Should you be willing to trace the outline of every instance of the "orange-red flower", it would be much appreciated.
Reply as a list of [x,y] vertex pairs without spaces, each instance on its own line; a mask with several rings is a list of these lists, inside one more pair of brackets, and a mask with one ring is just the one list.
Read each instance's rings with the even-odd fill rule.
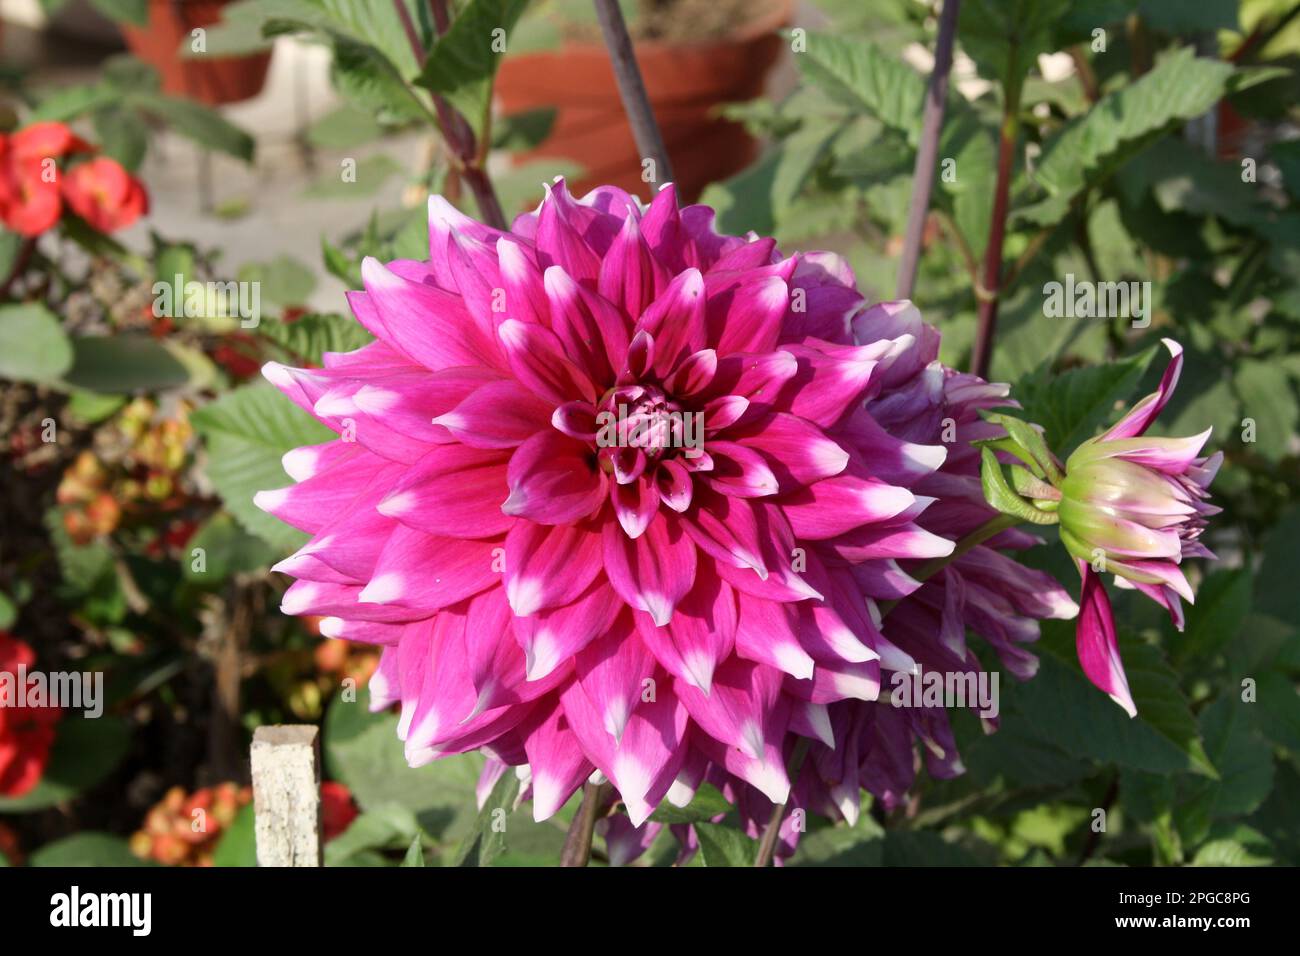
[[59,172],[54,162],[68,153],[92,150],[91,146],[74,135],[64,124],[53,122],[39,122],[8,136],[0,135],[0,220],[8,229],[28,237],[34,237],[52,227],[58,220],[62,211],[59,183]]
[[130,225],[148,210],[148,197],[141,182],[130,174],[116,161],[107,157],[98,157],[73,167],[65,172],[63,179],[63,195],[69,206],[93,228],[101,232],[112,232]]
[[[58,707],[9,706],[9,701],[0,700],[0,796],[21,796],[36,786],[44,772],[55,735],[54,726],[61,716]],[[35,655],[29,645],[0,630],[0,671],[14,674],[16,678],[24,676],[35,661]]]

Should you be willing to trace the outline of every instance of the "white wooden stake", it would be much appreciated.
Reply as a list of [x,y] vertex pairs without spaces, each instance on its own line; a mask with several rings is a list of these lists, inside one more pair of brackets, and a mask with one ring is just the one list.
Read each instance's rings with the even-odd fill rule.
[[282,725],[256,728],[251,749],[251,758],[255,813],[255,827],[258,865],[264,867],[317,867],[322,865],[320,783],[320,756],[318,727],[307,725]]

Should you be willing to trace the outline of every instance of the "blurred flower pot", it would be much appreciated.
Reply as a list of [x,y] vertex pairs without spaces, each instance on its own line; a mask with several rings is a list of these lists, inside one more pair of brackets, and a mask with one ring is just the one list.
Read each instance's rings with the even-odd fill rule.
[[182,56],[182,43],[189,43],[193,29],[211,26],[219,22],[228,0],[149,0],[149,23],[145,28],[122,24],[122,31],[132,54],[159,70],[164,92],[187,97],[211,105],[241,101],[257,95],[265,83],[271,55],[270,51],[231,57],[204,56],[189,58]]
[[[789,21],[793,1],[782,0],[764,15],[743,24],[730,36],[693,43],[646,41],[635,43],[637,60],[673,166],[673,177],[683,198],[693,200],[707,184],[739,172],[755,158],[758,145],[742,126],[715,116],[718,105],[752,99],[763,93],[766,77],[777,60],[784,42],[775,31]],[[518,164],[542,157],[569,158],[582,166],[582,174],[572,186],[577,195],[598,184],[612,184],[646,197],[641,158],[625,115],[607,52],[603,46],[567,41],[558,49],[506,58],[499,71],[496,89],[505,114],[550,107],[558,111],[550,136],[535,149],[515,156]]]

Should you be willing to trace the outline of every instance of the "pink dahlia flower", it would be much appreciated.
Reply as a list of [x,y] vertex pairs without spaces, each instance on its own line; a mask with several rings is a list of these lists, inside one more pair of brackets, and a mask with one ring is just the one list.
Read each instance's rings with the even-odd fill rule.
[[1221,510],[1207,503],[1208,488],[1222,461],[1222,452],[1204,458],[1199,455],[1213,429],[1185,438],[1145,437],[1145,432],[1167,403],[1176,386],[1183,362],[1181,345],[1169,339],[1162,340],[1173,356],[1156,392],[1143,398],[1108,431],[1082,444],[1067,459],[1058,508],[1061,540],[1077,562],[1082,578],[1082,606],[1077,633],[1078,654],[1085,674],[1133,717],[1136,711],[1121,660],[1110,603],[1098,572],[1111,572],[1120,587],[1135,588],[1166,608],[1178,630],[1184,629],[1182,599],[1193,602],[1194,594],[1180,566],[1185,557],[1215,557],[1199,540],[1207,518]]
[[[1005,402],[1005,390],[943,368],[936,360],[938,336],[906,302],[864,309],[847,264],[830,253],[781,256],[771,238],[718,236],[707,206],[678,207],[670,186],[645,207],[620,189],[602,188],[575,200],[560,181],[505,234],[468,219],[437,196],[430,200],[430,260],[362,263],[365,291],[349,295],[355,316],[378,340],[350,354],[328,354],[320,371],[267,365],[265,376],[340,436],[284,457],[296,485],[257,495],[258,505],[313,537],[276,569],[298,578],[282,601],[286,613],[324,616],[321,633],[384,646],[371,689],[373,707],[401,704],[399,732],[412,765],[477,748],[489,754],[488,776],[525,763],[536,819],[548,818],[596,771],[612,782],[637,827],[666,796],[681,804],[708,778],[756,814],[791,795],[786,766],[797,736],[815,741],[809,794],[845,809],[859,786],[894,795],[910,784],[916,737],[946,772],[959,768],[942,708],[902,712],[879,702],[882,674],[923,665],[979,668],[964,642],[968,626],[987,636],[1015,674],[1030,676],[1037,617],[1072,614],[1075,606],[1047,577],[1024,570],[994,549],[1025,546],[1035,539],[1008,531],[919,586],[906,570],[952,552],[955,539],[993,515],[979,494],[978,461],[962,443],[987,431],[976,410]],[[877,601],[898,601],[884,629]]]

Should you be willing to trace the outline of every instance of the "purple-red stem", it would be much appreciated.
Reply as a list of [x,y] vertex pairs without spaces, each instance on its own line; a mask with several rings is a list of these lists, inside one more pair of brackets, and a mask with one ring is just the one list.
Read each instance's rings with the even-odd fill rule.
[[[449,147],[461,165],[460,174],[473,193],[483,221],[494,228],[505,231],[507,227],[505,216],[489,176],[481,164],[483,157],[478,156],[478,149],[473,132],[466,119],[441,96],[434,92],[432,99],[441,129]],[[404,0],[394,0],[394,5],[418,64],[423,65],[427,55]],[[445,0],[429,0],[437,35],[443,36],[451,24]]]
[[944,119],[953,44],[960,0],[945,0],[939,23],[934,65],[929,84],[924,111],[921,137],[914,168],[914,182],[904,243],[897,274],[895,297],[899,299],[910,298],[913,291],[930,201],[939,140]]
[[979,305],[977,330],[972,357],[972,372],[982,377],[987,377],[990,363],[998,313],[1010,182],[1013,169],[1018,131],[1017,113],[1019,106],[1018,90],[1009,90],[1000,133],[997,174],[990,229],[985,255]]

